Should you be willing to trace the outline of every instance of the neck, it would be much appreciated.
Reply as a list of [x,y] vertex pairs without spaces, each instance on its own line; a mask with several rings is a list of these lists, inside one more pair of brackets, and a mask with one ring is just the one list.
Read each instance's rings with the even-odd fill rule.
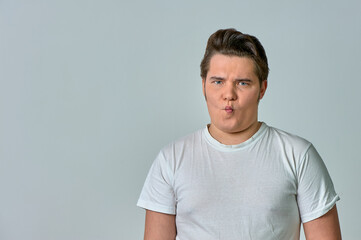
[[255,121],[254,123],[242,130],[237,132],[225,132],[218,129],[212,124],[210,124],[209,128],[209,132],[213,138],[220,142],[221,143],[227,145],[236,145],[246,141],[250,138],[258,131],[262,124],[261,122]]

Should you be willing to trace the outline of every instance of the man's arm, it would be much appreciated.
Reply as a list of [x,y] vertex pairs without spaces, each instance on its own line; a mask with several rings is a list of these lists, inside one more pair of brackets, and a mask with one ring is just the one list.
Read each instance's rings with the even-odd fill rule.
[[176,232],[175,215],[166,214],[152,211],[146,209],[145,228],[144,240],[175,240],[176,236]]
[[305,234],[307,240],[341,240],[341,232],[339,222],[336,205],[331,209],[331,210],[324,215],[314,220],[304,223],[303,226]]

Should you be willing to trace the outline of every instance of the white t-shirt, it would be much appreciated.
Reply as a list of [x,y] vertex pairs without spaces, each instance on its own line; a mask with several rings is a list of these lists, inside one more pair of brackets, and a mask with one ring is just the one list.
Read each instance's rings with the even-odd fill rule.
[[334,189],[332,181],[322,160],[312,144],[302,138],[268,126],[264,122],[259,130],[248,140],[238,145],[224,145],[213,138],[209,133],[207,127],[180,139],[168,145],[162,149],[152,165],[137,204],[140,207],[154,211],[176,215],[177,240],[201,240],[278,239],[299,239],[300,231],[300,222],[306,222],[317,218],[323,215],[333,207],[339,198]]

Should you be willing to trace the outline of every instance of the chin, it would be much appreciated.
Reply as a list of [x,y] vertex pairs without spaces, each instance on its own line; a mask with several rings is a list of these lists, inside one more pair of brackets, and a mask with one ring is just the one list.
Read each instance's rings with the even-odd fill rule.
[[227,133],[235,133],[243,131],[243,130],[247,128],[243,128],[240,126],[218,126],[220,127],[216,127],[220,130]]
[[250,128],[255,122],[250,122],[246,121],[248,122],[241,122],[243,123],[237,122],[232,123],[215,125],[218,129],[224,132],[229,133],[236,133],[244,131]]

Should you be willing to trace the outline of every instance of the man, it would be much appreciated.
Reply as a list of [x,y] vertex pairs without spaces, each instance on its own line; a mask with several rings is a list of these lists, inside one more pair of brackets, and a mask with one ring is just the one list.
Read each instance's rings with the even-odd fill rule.
[[256,37],[241,33],[233,29],[224,29],[216,32],[209,37],[204,57],[201,63],[201,73],[204,96],[206,100],[211,122],[207,127],[172,143],[162,149],[151,167],[137,205],[146,209],[145,240],[189,240],[278,239],[299,239],[301,221],[307,239],[341,239],[340,230],[336,207],[336,202],[339,198],[335,191],[324,163],[311,143],[299,137],[274,128],[258,121],[258,104],[263,97],[267,88],[268,65],[265,51]]

